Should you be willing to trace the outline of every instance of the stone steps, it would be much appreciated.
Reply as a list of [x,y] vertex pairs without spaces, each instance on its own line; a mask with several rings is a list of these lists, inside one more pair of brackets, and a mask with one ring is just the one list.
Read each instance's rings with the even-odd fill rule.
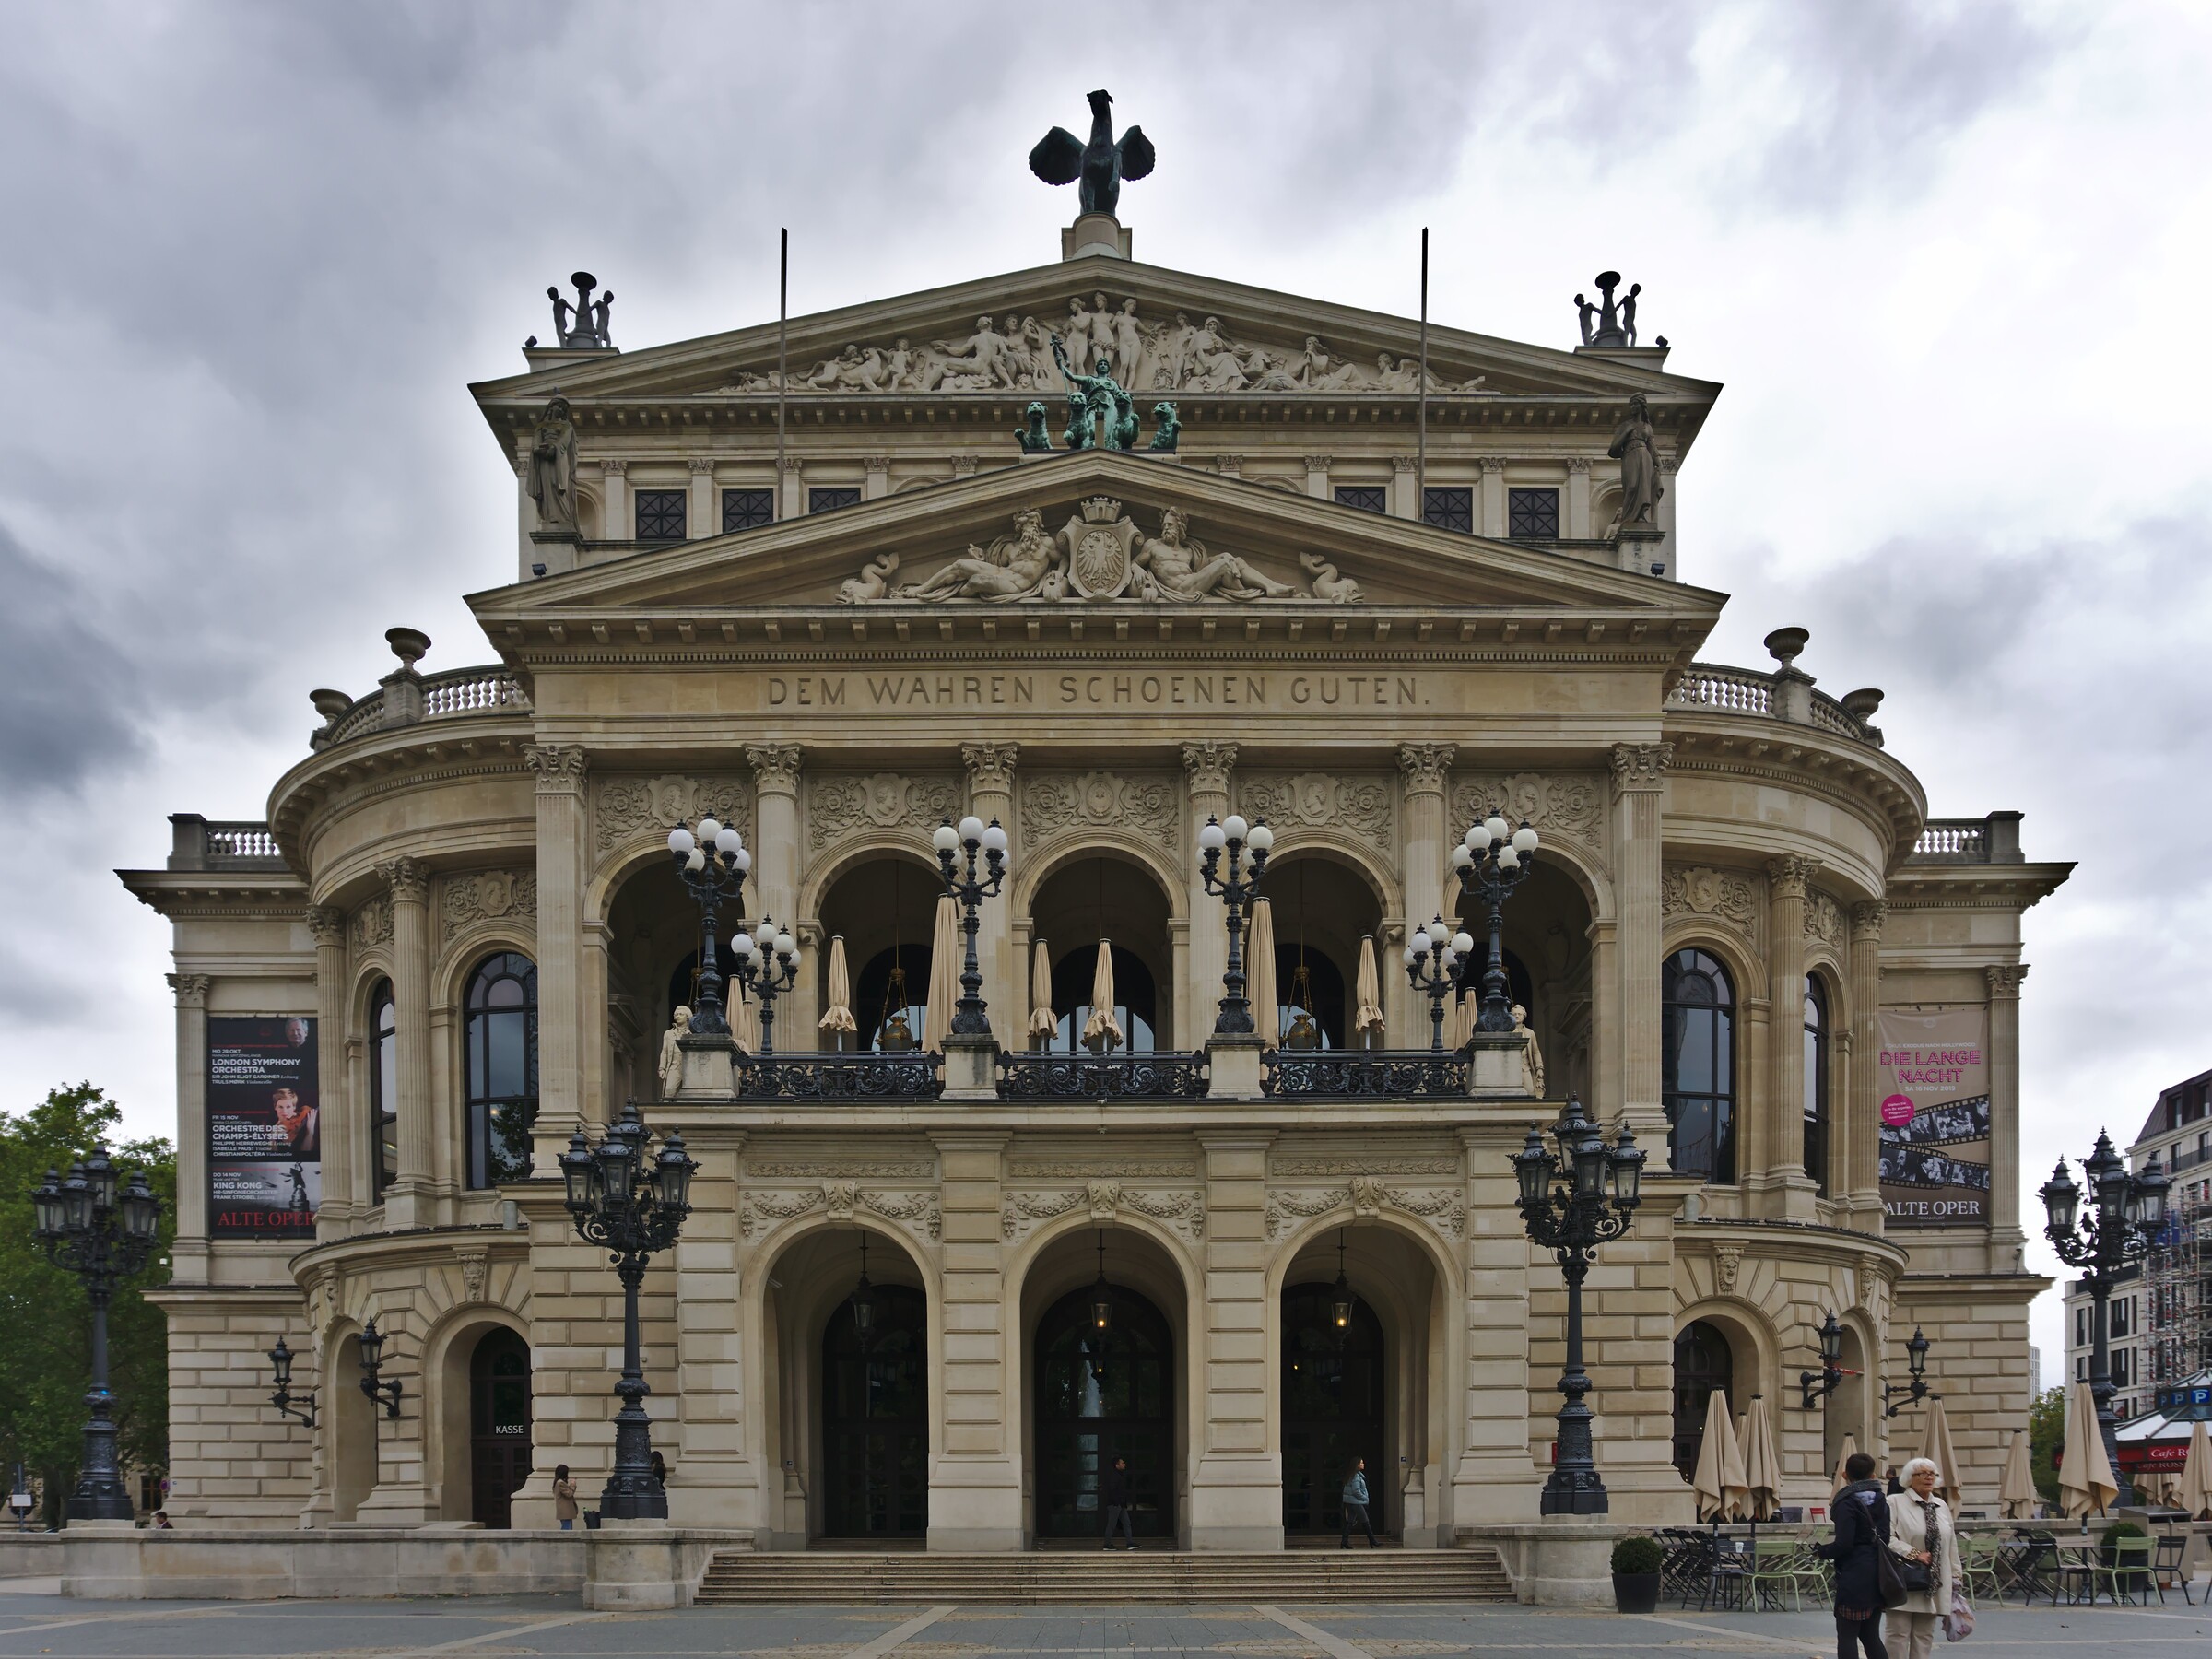
[[857,1605],[951,1603],[972,1605],[1073,1605],[1225,1603],[1512,1602],[1512,1587],[1495,1551],[1479,1547],[1425,1551],[1304,1550],[1243,1554],[1074,1551],[1010,1554],[785,1552],[722,1552],[714,1557],[698,1592],[699,1604]]

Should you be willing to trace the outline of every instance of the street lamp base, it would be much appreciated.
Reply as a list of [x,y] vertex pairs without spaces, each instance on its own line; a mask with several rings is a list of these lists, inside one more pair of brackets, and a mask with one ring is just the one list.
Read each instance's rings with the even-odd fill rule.
[[93,1485],[81,1484],[70,1494],[65,1506],[65,1519],[69,1522],[133,1522],[135,1518],[135,1505],[120,1483],[112,1480]]
[[1593,1474],[1579,1482],[1562,1482],[1555,1476],[1547,1482],[1541,1494],[1540,1513],[1544,1515],[1604,1515],[1610,1512],[1608,1495],[1601,1481]]
[[602,1492],[600,1511],[603,1519],[626,1520],[666,1520],[670,1516],[665,1488],[655,1486],[643,1489],[618,1488],[611,1480]]

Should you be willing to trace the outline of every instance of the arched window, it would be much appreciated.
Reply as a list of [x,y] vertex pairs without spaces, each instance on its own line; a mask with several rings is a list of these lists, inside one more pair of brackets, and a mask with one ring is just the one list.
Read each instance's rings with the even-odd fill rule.
[[394,1003],[390,981],[380,981],[372,991],[371,1002],[370,1088],[371,1138],[372,1202],[380,1202],[398,1173],[398,1138],[396,1030]]
[[536,969],[527,957],[509,951],[488,958],[470,977],[466,999],[466,1097],[469,1187],[482,1189],[528,1178],[531,1171],[530,1128],[538,1112]]
[[1828,1132],[1830,1096],[1830,1041],[1826,989],[1818,975],[1806,976],[1804,1001],[1804,1067],[1803,1098],[1805,1168],[1822,1196],[1830,1194]]
[[1733,1353],[1724,1335],[1710,1322],[1695,1321],[1677,1336],[1674,1350],[1674,1463],[1686,1481],[1693,1478],[1705,1429],[1712,1394],[1733,1387]]
[[1697,1174],[1714,1183],[1733,1183],[1736,1179],[1734,1135],[1733,987],[1725,969],[1717,959],[1701,950],[1688,947],[1670,956],[1663,968],[1663,1102],[1670,1125],[1670,1154],[1674,1172]]

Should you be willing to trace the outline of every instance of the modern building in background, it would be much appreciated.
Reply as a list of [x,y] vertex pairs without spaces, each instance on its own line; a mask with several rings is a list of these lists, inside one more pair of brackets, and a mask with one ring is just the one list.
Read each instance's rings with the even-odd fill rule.
[[[1990,1504],[2031,1388],[2018,1144],[2021,918],[2070,868],[2025,859],[2018,813],[1943,819],[1874,723],[1880,692],[1819,690],[1801,629],[1777,629],[1761,668],[1701,659],[1726,597],[1697,585],[1691,455],[1720,394],[1606,314],[1555,346],[1430,326],[1399,317],[1135,262],[1126,229],[1088,215],[1040,266],[791,320],[785,382],[776,323],[621,352],[589,287],[521,373],[475,385],[493,465],[518,481],[514,541],[455,553],[488,664],[426,672],[427,640],[402,628],[378,687],[312,692],[320,724],[254,823],[178,816],[169,866],[122,878],[173,926],[182,1184],[169,1317],[176,1524],[550,1524],[556,1462],[591,1493],[606,1474],[621,1295],[603,1253],[572,1235],[555,1159],[634,1100],[700,1160],[690,1222],[646,1278],[645,1360],[676,1519],[784,1548],[834,1537],[1002,1550],[1098,1532],[1100,1467],[1128,1457],[1139,1530],[1194,1548],[1265,1548],[1333,1530],[1347,1461],[1367,1457],[1378,1526],[1429,1547],[1534,1520],[1551,1457],[1565,1318],[1559,1268],[1524,1241],[1509,1157],[1574,1093],[1652,1154],[1634,1231],[1602,1249],[1587,1290],[1598,1463],[1620,1519],[1681,1522],[1712,1394],[1771,1412],[1787,1502],[1824,1503],[1841,1441],[1917,1449],[1918,1417],[1881,1415],[1918,1327],[1976,1505]],[[1507,1083],[1430,1051],[1433,1012],[1402,966],[1413,929],[1486,926],[1450,863],[1469,824],[1496,814],[1542,838],[1504,919],[1502,968],[1535,1046]],[[672,866],[667,834],[711,814],[740,830],[753,864],[739,917],[792,934],[801,968],[747,1064],[705,1077],[665,1037],[700,989],[700,915]],[[977,939],[998,1062],[979,1090],[912,1057],[948,974],[932,830],[968,811],[1005,826],[1011,872]],[[1198,863],[1201,828],[1237,811],[1273,829],[1255,1057],[1214,1031],[1230,940]],[[1052,335],[1128,389],[1135,449],[1072,448]],[[313,1429],[275,1415],[265,1352],[284,1337],[323,1407]],[[1796,1392],[1830,1313],[1841,1322],[1843,1388],[1809,1412]],[[371,1320],[401,1410],[384,1417],[356,1386]]]

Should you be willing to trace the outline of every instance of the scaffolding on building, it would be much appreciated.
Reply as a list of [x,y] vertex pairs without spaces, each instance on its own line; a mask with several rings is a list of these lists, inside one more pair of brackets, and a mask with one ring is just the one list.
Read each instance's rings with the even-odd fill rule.
[[2205,1182],[2176,1182],[2170,1193],[2166,1218],[2142,1269],[2147,1303],[2145,1341],[2151,1388],[2170,1387],[2212,1366],[2212,1205]]

